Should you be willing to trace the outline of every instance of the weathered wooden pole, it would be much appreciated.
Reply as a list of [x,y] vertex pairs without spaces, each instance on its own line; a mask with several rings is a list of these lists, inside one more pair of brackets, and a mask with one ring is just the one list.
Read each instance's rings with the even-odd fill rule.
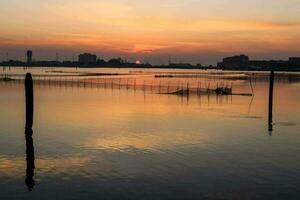
[[[25,136],[26,142],[26,177],[25,182],[28,189],[30,191],[34,188],[35,184],[34,175],[35,163],[34,148],[32,135],[28,134]],[[32,133],[32,129],[30,129],[31,131]]]
[[26,121],[25,130],[30,129],[32,129],[33,121],[33,106],[34,102],[33,95],[33,84],[32,75],[29,73],[26,74],[25,83],[25,88],[26,106]]
[[270,135],[273,130],[273,97],[274,81],[274,71],[272,70],[270,75],[269,84],[269,105],[268,120],[268,124],[269,128],[267,129],[270,131]]
[[29,73],[27,73],[25,79],[25,88],[26,108],[26,120],[25,129],[26,149],[26,165],[27,163],[26,169],[26,173],[25,184],[26,184],[29,191],[31,191],[35,185],[35,182],[33,178],[34,177],[35,161],[34,150],[33,141],[32,137],[33,133],[32,127],[33,123],[33,108],[34,104],[33,93],[33,84],[32,75]]

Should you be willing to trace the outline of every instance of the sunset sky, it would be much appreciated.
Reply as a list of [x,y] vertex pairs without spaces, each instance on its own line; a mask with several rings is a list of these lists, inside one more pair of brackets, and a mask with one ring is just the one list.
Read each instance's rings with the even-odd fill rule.
[[35,59],[55,59],[55,53],[59,52],[60,60],[72,60],[72,56],[82,52],[89,52],[97,54],[101,58],[107,59],[111,57],[122,57],[133,61],[138,59],[156,64],[167,63],[169,56],[176,62],[186,62],[208,64],[214,64],[224,56],[243,53],[257,59],[285,59],[289,56],[300,56],[300,0],[211,0],[207,1],[201,0],[25,0],[0,0],[0,60],[5,60],[7,51],[10,59],[24,59],[26,49],[33,49]]

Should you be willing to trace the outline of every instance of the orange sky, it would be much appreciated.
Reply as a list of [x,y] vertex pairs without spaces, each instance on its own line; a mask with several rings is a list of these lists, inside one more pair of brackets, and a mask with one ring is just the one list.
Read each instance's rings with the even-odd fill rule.
[[212,0],[208,2],[197,0],[154,0],[150,1],[142,0],[113,0],[109,1],[91,0],[47,0],[43,1],[33,0],[22,1],[12,0],[1,0],[0,5],[0,46],[1,60],[5,59],[7,51],[11,58],[24,59],[24,50],[33,48],[35,59],[54,59],[56,51],[60,54],[60,59],[69,59],[81,52],[86,51],[92,52],[103,58],[122,56],[131,60],[139,59],[156,63],[166,63],[169,56],[175,61],[209,64],[214,64],[224,56],[240,53],[245,53],[255,58],[272,58],[285,59],[289,56],[300,56],[300,43],[299,39],[300,31],[300,0],[277,0],[276,2],[269,0],[240,1],[236,0]]

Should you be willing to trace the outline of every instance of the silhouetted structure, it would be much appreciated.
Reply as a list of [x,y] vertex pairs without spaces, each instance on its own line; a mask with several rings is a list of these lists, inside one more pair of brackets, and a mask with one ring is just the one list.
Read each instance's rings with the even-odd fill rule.
[[274,71],[271,71],[270,78],[269,95],[269,104],[268,121],[268,129],[270,133],[271,136],[273,129],[273,118],[272,120],[273,114],[273,96],[274,80]]
[[289,62],[293,63],[297,63],[300,64],[300,57],[290,57],[289,60]]
[[26,120],[25,129],[26,149],[26,165],[27,163],[26,170],[26,177],[25,182],[27,186],[29,191],[30,191],[34,188],[35,184],[35,182],[33,178],[34,176],[35,163],[34,148],[32,136],[33,134],[32,126],[33,124],[33,102],[34,104],[33,97],[33,82],[32,77],[30,73],[26,73],[25,83],[25,87],[26,107]]
[[235,56],[224,58],[222,64],[217,64],[220,65],[221,65],[222,69],[223,68],[238,69],[242,67],[246,67],[247,66],[249,61],[249,57],[245,55],[238,55],[240,56]]
[[26,74],[25,82],[25,86],[26,104],[26,124],[25,129],[31,129],[33,124],[33,102],[34,104],[33,95],[33,84],[32,75],[29,73]]
[[26,170],[26,177],[25,182],[28,189],[30,191],[34,188],[35,184],[35,180],[33,179],[34,175],[35,163],[34,148],[32,136],[32,129],[25,131],[26,147],[26,165],[27,163]]
[[218,68],[220,68],[224,70],[263,70],[268,71],[272,70],[281,71],[300,71],[300,58],[298,57],[290,57],[289,60],[249,60],[249,57],[244,55],[239,55],[241,56],[236,56],[225,58],[224,57],[223,61],[218,63]]
[[26,54],[27,58],[27,64],[30,65],[32,64],[32,56],[33,54],[31,50],[28,50]]
[[78,58],[80,64],[88,65],[91,64],[95,64],[97,60],[97,56],[93,54],[87,53],[83,53],[85,54],[80,54]]

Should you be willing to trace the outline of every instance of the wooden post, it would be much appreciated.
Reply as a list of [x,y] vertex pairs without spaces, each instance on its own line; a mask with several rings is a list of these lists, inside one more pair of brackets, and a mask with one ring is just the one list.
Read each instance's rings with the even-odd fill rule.
[[27,73],[25,79],[25,89],[26,109],[26,122],[25,129],[26,149],[26,176],[25,183],[27,186],[29,191],[31,191],[35,185],[35,182],[33,178],[34,176],[35,163],[34,162],[35,159],[34,154],[34,149],[32,136],[33,132],[32,130],[33,120],[33,107],[34,103],[33,94],[33,84],[32,75],[29,73]]
[[25,83],[25,88],[26,106],[26,122],[25,129],[32,129],[33,121],[33,106],[34,102],[33,95],[33,84],[32,75],[29,73],[26,74]]
[[270,76],[270,78],[269,83],[270,81],[269,90],[269,104],[268,121],[268,130],[270,131],[270,135],[272,134],[273,128],[273,96],[274,80],[274,72],[272,69]]
[[35,161],[34,150],[33,139],[31,135],[27,135],[25,136],[26,142],[26,177],[25,182],[27,187],[30,192],[31,192],[35,185],[35,181],[33,177],[34,177]]
[[[252,86],[252,81],[251,76],[249,80],[250,83],[251,91],[254,96],[253,84]],[[272,72],[273,72],[273,80],[274,78],[274,71],[271,72],[271,76],[272,76]],[[270,78],[271,78],[271,77],[270,76]]]

